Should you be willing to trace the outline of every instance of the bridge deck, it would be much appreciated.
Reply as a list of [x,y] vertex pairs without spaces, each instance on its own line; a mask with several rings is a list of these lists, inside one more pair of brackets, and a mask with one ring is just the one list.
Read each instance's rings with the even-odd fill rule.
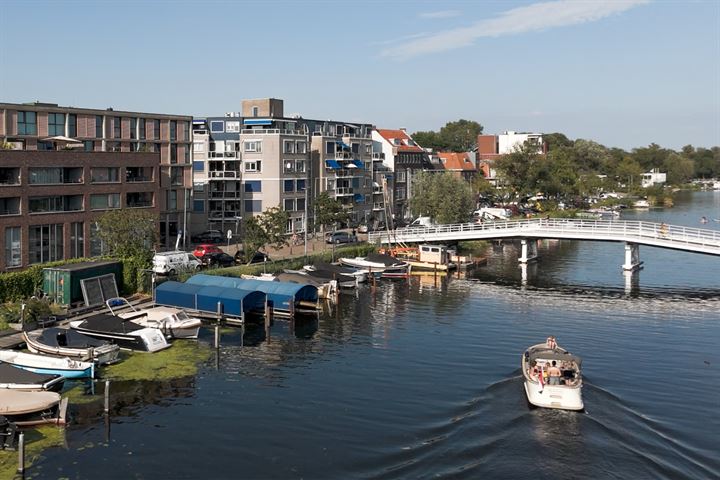
[[720,231],[639,221],[565,219],[525,219],[517,220],[441,225],[433,227],[417,227],[398,229],[392,232],[374,232],[369,235],[369,241],[375,243],[411,243],[498,239],[507,238],[545,238],[624,242],[715,255],[720,255]]

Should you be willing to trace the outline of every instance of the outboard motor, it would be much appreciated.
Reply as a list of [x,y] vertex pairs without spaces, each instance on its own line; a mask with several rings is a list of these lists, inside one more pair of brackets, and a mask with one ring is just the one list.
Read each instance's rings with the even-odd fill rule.
[[58,346],[62,347],[66,347],[68,345],[67,340],[67,336],[65,332],[58,332],[57,335],[57,342]]
[[0,449],[6,449],[13,450],[16,448],[17,438],[17,426],[13,423],[9,421],[6,417],[0,415]]

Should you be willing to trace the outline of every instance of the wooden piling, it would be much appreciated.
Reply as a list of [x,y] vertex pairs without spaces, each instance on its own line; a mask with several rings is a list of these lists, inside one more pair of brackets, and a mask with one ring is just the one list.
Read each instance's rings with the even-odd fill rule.
[[217,320],[215,325],[214,334],[214,344],[216,349],[220,349],[220,325],[223,319],[222,306],[221,302],[217,301]]
[[104,412],[105,414],[109,414],[110,400],[109,394],[110,390],[110,381],[108,378],[105,382],[104,401]]
[[24,474],[25,466],[25,445],[24,434],[22,431],[19,435],[18,446],[18,466],[17,473]]

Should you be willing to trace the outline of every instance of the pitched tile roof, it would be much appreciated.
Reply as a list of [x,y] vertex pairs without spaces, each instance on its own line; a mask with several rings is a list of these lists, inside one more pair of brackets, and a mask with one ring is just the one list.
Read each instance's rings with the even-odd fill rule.
[[[376,129],[379,134],[389,143],[395,147],[397,147],[398,152],[417,152],[421,153],[425,151],[410,138],[406,131],[399,129]],[[395,144],[395,139],[400,140],[400,145]]]
[[438,156],[440,157],[442,166],[445,170],[458,171],[476,171],[476,168],[474,164],[466,153],[442,152],[438,152]]

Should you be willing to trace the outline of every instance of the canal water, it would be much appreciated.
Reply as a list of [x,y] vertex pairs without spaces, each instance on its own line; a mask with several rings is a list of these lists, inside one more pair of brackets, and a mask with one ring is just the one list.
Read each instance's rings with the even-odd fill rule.
[[[198,376],[164,384],[137,384],[115,401],[109,429],[100,413],[75,412],[75,422],[66,429],[66,448],[49,449],[28,473],[45,478],[226,478],[281,479],[514,478],[550,479],[591,478],[644,479],[719,478],[720,466],[720,258],[642,247],[640,253],[645,266],[636,279],[625,279],[621,270],[625,251],[620,243],[543,241],[539,247],[540,261],[524,271],[517,264],[517,245],[489,249],[489,262],[470,277],[435,280],[431,277],[380,283],[375,290],[365,286],[355,295],[342,295],[340,307],[326,311],[316,320],[291,324],[276,320],[267,339],[262,329],[250,328],[242,338],[238,329],[224,334],[219,356],[202,367]],[[552,334],[560,344],[584,358],[586,412],[580,413],[528,408],[519,369],[521,352]],[[720,230],[720,192],[680,193],[675,208],[624,212],[623,217]],[[211,342],[212,333],[208,329],[200,341]],[[700,225],[700,217],[707,216],[711,223]]]

